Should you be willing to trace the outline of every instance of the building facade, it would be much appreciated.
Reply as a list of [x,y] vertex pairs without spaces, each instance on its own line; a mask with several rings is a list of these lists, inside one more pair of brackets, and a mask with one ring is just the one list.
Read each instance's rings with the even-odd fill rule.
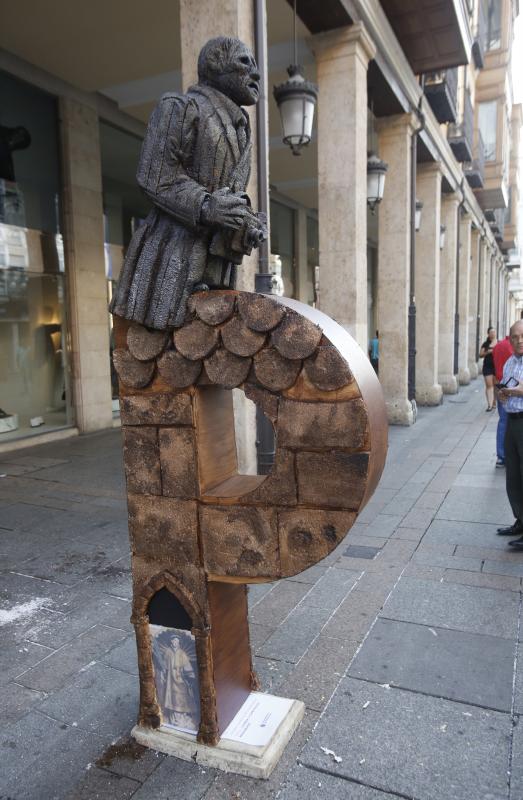
[[[523,306],[523,284],[519,281],[518,159],[522,112],[513,102],[511,54],[518,0],[427,0],[398,3],[393,0],[300,0],[297,4],[298,59],[320,90],[312,143],[296,159],[282,142],[279,114],[270,89],[286,78],[285,69],[293,57],[293,4],[283,0],[161,0],[147,16],[140,2],[118,0],[102,7],[58,0],[51,9],[35,2],[8,8],[0,33],[0,424],[0,448],[12,447],[34,433],[58,436],[101,430],[117,423],[117,387],[111,368],[111,323],[107,308],[131,235],[149,211],[148,203],[135,184],[135,173],[147,119],[163,91],[182,91],[196,80],[196,58],[201,45],[214,34],[236,35],[252,45],[263,72],[263,106],[250,112],[256,143],[250,193],[256,204],[269,195],[271,231],[270,264],[282,274],[285,294],[316,305],[346,327],[366,351],[379,330],[379,372],[391,423],[413,424],[417,405],[435,405],[478,376],[478,346],[492,324],[502,337]],[[383,200],[373,214],[367,203],[367,157],[371,151],[388,164]],[[243,265],[238,288],[253,290],[258,261],[255,255]],[[416,226],[416,204],[422,220]]]

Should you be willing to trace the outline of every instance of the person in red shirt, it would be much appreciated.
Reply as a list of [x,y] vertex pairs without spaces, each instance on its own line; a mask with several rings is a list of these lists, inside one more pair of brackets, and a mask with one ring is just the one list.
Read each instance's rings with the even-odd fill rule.
[[[495,371],[496,383],[500,383],[502,379],[504,365],[508,358],[513,355],[513,348],[508,335],[495,345],[492,353]],[[505,464],[504,441],[507,423],[507,413],[502,402],[498,402],[497,407],[499,416],[497,428],[496,441],[496,447],[497,455],[496,468],[503,468]]]

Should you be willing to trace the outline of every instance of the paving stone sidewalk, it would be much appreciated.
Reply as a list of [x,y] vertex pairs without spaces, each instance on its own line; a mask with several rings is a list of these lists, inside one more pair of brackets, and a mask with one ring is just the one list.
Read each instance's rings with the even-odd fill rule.
[[415,427],[390,429],[389,459],[380,486],[347,538],[325,561],[296,577],[250,589],[251,637],[263,690],[304,700],[307,715],[270,780],[263,782],[202,768],[140,748],[127,737],[136,717],[138,688],[134,640],[130,623],[130,571],[119,430],[0,455],[0,585],[0,799],[5,800],[126,800],[245,800],[321,798],[332,800],[393,800],[522,800],[523,790],[523,676],[520,631],[523,554],[512,552],[495,528],[512,520],[505,495],[503,471],[494,469],[496,415],[484,413],[483,386],[478,379],[436,409],[421,409]]

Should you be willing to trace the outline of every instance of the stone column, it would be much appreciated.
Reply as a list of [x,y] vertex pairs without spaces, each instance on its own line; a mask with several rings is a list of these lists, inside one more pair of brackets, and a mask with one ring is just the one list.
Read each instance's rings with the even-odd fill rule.
[[481,241],[482,259],[481,282],[480,315],[480,345],[485,340],[487,328],[489,321],[489,303],[490,285],[489,281],[490,277],[490,253],[487,240],[484,237]]
[[495,298],[494,294],[495,290],[495,257],[493,249],[489,247],[488,288],[488,319],[487,328],[495,324]]
[[508,293],[508,272],[504,262],[502,262],[501,271],[502,277],[501,288],[502,286],[501,309],[501,318],[500,329],[498,332],[498,338],[504,338],[507,333],[507,315],[508,301],[507,297]]
[[466,385],[470,383],[470,373],[468,364],[469,334],[469,302],[471,246],[471,216],[467,213],[462,213],[460,223],[459,282],[459,296],[458,300],[459,318],[459,340],[458,363],[458,380],[461,385]]
[[63,195],[64,245],[68,286],[68,301],[71,337],[72,384],[76,423],[82,434],[112,426],[112,414],[107,283],[105,273],[103,214],[99,130],[97,113],[95,109],[68,98],[59,98]]
[[380,345],[379,374],[386,401],[389,421],[396,424],[409,425],[414,422],[413,408],[408,398],[408,314],[409,296],[411,165],[410,149],[412,133],[416,126],[414,115],[406,114],[379,119],[377,124],[379,139],[380,157],[389,164],[384,195],[379,210],[378,263],[378,310]]
[[454,371],[454,340],[456,273],[457,231],[457,220],[460,198],[457,193],[444,194],[442,198],[441,216],[442,224],[446,226],[445,243],[440,255],[439,327],[438,372],[438,379],[445,394],[455,394],[458,390],[458,383]]
[[471,236],[471,253],[470,270],[469,293],[468,336],[469,340],[468,361],[468,365],[471,379],[476,379],[478,375],[478,369],[476,341],[477,337],[476,335],[478,322],[478,285],[479,271],[481,267],[480,259],[481,239],[480,231],[473,228]]
[[439,405],[442,400],[442,388],[438,381],[439,299],[440,265],[441,183],[442,175],[439,163],[420,164],[417,169],[416,186],[417,198],[423,202],[423,210],[420,230],[416,233],[416,277],[415,281],[416,297],[416,400],[419,405]]
[[310,40],[316,59],[319,89],[318,110],[318,177],[319,211],[320,279],[321,288],[320,308],[346,328],[366,352],[367,348],[367,219],[366,186],[367,140],[367,63],[375,56],[375,47],[362,22],[352,26],[317,35]]
[[[254,27],[254,0],[180,0],[180,31],[182,74],[182,83],[184,91],[191,85],[197,82],[197,60],[200,49],[210,39],[217,36],[230,36],[239,38],[255,52]],[[247,108],[249,114],[253,146],[251,168],[251,176],[247,189],[255,210],[258,206],[257,157],[256,134],[256,107]],[[242,265],[238,272],[237,289],[247,291],[254,291],[254,277],[258,269],[258,252],[254,249],[252,255],[243,259]],[[262,78],[262,94],[258,104],[263,103],[267,104],[267,73]],[[268,138],[268,130],[264,133]]]
[[[254,4],[252,0],[180,0],[180,30],[182,73],[182,83],[184,90],[197,81],[197,57],[202,46],[210,39],[219,35],[237,37],[248,45],[255,53],[254,26]],[[236,420],[237,444],[240,471],[246,473],[256,473],[256,418],[254,404],[246,400],[244,393],[237,389],[234,393],[234,411]],[[256,210],[258,206],[256,107],[248,107],[253,145],[251,167],[251,177],[247,188],[247,192]],[[258,269],[258,252],[255,249],[250,257],[244,257],[242,265],[238,272],[237,289],[245,291],[254,291],[254,277]],[[267,103],[267,73],[262,76],[262,95],[258,103]],[[268,139],[268,130],[264,134]],[[264,45],[266,51],[266,38]]]
[[492,323],[496,330],[496,334],[499,330],[499,326],[501,321],[500,309],[501,283],[501,268],[499,262],[499,258],[496,253],[494,261],[494,287],[493,300],[492,304],[493,308],[492,315],[494,319]]

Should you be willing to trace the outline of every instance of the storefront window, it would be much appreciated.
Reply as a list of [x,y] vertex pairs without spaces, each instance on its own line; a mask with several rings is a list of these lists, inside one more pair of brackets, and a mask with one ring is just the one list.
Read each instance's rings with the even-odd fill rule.
[[279,256],[282,266],[283,292],[286,297],[295,297],[294,246],[294,210],[279,202],[271,200],[270,205],[271,247],[271,255]]
[[319,228],[317,218],[309,216],[307,218],[307,273],[306,298],[304,301],[311,305],[317,304],[318,298],[317,293],[320,289],[319,256]]
[[[108,282],[108,301],[110,300],[123,263],[125,252],[134,231],[144,220],[151,208],[151,204],[147,199],[136,182],[136,177],[142,142],[140,138],[102,121],[100,121],[100,136],[105,237],[105,252],[106,274]],[[111,327],[111,377],[114,415],[118,414],[118,381],[112,362],[113,343],[112,328],[112,317],[108,320]]]
[[63,427],[72,423],[65,341],[65,292],[63,246],[60,230],[60,181],[56,100],[50,96],[4,73],[0,74],[0,239],[0,444],[10,439]]

